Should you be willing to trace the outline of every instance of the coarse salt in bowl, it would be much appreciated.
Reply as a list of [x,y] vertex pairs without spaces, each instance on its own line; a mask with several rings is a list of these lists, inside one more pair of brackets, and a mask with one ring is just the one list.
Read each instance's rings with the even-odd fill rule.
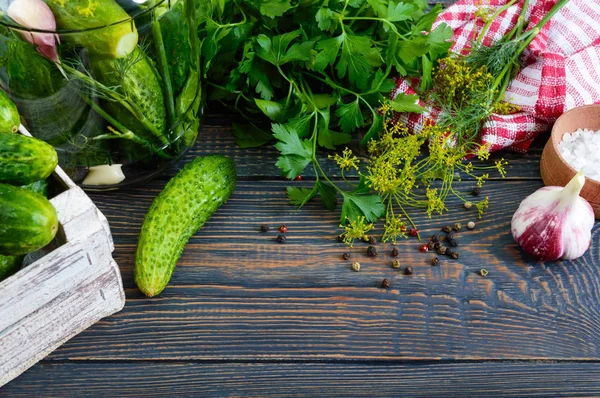
[[586,177],[586,181],[580,195],[592,205],[596,218],[600,218],[600,104],[583,106],[571,109],[558,118],[553,127],[550,140],[546,144],[542,155],[540,167],[541,175],[545,185],[550,186],[565,186],[579,170],[583,171]]

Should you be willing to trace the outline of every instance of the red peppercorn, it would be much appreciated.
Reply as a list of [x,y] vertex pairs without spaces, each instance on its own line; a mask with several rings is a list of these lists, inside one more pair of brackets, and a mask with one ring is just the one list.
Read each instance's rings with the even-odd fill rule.
[[418,236],[419,231],[415,228],[410,228],[409,233],[410,236],[414,237]]
[[303,176],[299,175],[294,179],[297,181],[302,181],[302,177]]
[[425,253],[429,251],[429,248],[427,244],[424,244],[419,247],[420,252]]
[[287,233],[288,229],[286,225],[281,225],[278,229],[279,232],[283,233]]

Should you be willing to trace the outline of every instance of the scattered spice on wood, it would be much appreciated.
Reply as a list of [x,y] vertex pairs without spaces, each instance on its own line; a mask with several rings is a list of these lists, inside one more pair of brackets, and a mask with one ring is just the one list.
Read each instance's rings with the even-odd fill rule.
[[452,226],[447,225],[447,226],[442,227],[442,231],[446,233],[450,233],[452,230]]
[[447,251],[447,247],[445,246],[441,246],[436,250],[438,250],[438,254],[442,255],[446,254]]
[[437,266],[439,264],[439,260],[438,257],[433,257],[431,261],[431,265],[433,266]]
[[260,227],[260,232],[268,232],[270,230],[270,226],[267,224],[262,224]]
[[350,253],[347,252],[343,254],[342,257],[345,260],[349,260],[351,257]]
[[392,267],[398,269],[396,268],[400,268],[401,264],[399,260],[393,260],[392,263]]
[[446,239],[446,240],[455,239],[456,235],[454,232],[451,232],[447,234]]
[[281,225],[280,227],[279,225],[278,231],[282,233],[287,233],[288,229],[286,225]]
[[467,201],[465,202],[464,203],[464,207],[465,209],[469,209],[472,208],[473,204],[471,203],[473,202]]
[[415,228],[410,228],[409,231],[409,235],[413,237],[417,237],[419,233],[419,231]]
[[404,270],[404,274],[407,275],[412,275],[414,271],[413,272],[413,267],[411,266],[406,266]]
[[462,229],[462,224],[459,222],[458,222],[453,225],[453,230],[458,232],[459,231]]
[[479,273],[482,277],[486,277],[488,275],[488,271],[485,269],[481,269],[479,272]]
[[434,242],[434,249],[437,250],[441,247],[441,243],[440,242],[436,242],[435,244]]
[[391,251],[391,256],[394,257],[398,257],[400,253],[398,248],[396,247],[394,247]]
[[435,233],[430,239],[432,242],[437,243],[435,242],[440,242],[441,238],[441,237],[439,233]]
[[474,196],[479,196],[481,193],[481,187],[475,187],[474,189],[473,187],[472,194]]
[[457,240],[453,238],[454,239],[450,239],[448,242],[451,247],[457,247],[459,244]]
[[279,243],[285,243],[287,239],[285,235],[281,234],[279,234],[276,239]]
[[360,268],[361,266],[359,262],[353,262],[351,266],[351,269],[356,272],[360,271]]
[[467,228],[471,230],[474,229],[476,224],[472,221],[470,221],[469,223],[468,221]]
[[447,253],[447,255],[454,259],[458,259],[459,257],[459,253],[456,251],[452,250],[448,250]]
[[428,250],[434,250],[435,243],[431,241],[430,240],[427,244]]
[[378,252],[376,247],[374,246],[369,246],[367,249],[367,256],[370,257],[376,257],[378,256]]
[[369,242],[372,246],[373,245],[377,244],[377,241],[375,237],[371,237],[369,238]]
[[381,287],[386,289],[390,288],[391,284],[390,280],[386,278],[387,279],[383,279],[383,281],[381,283]]
[[429,251],[428,245],[427,244],[423,244],[419,246],[419,251],[423,253],[425,253]]

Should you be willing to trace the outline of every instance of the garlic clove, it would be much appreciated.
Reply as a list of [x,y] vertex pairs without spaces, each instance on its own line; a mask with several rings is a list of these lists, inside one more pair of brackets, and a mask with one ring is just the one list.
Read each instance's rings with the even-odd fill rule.
[[83,180],[82,185],[93,185],[97,186],[102,185],[112,185],[117,184],[121,182],[126,178],[121,168],[123,166],[120,164],[115,164],[111,165],[105,165],[93,166],[89,168],[89,172],[85,179]]
[[511,224],[512,235],[525,252],[543,261],[551,261],[561,258],[568,260],[580,257],[589,248],[592,228],[594,223],[594,214],[591,205],[584,199],[578,196],[585,182],[585,178],[580,171],[565,187],[544,187],[538,190],[523,200],[514,215]]

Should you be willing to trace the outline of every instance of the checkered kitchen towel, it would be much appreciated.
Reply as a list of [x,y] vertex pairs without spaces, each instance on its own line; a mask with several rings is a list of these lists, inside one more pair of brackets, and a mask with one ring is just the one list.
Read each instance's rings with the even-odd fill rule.
[[[522,111],[509,115],[492,115],[485,123],[481,138],[482,143],[490,143],[492,152],[505,148],[524,153],[538,134],[549,129],[552,123],[565,111],[574,107],[586,104],[600,103],[600,0],[570,0],[550,21],[523,53],[524,67],[507,88],[506,97],[508,101],[519,106]],[[454,44],[451,51],[460,52],[470,45],[475,29],[479,32],[484,24],[480,19],[475,20],[474,13],[483,3],[493,7],[502,7],[508,0],[460,0],[440,14],[434,27],[443,22],[454,28]],[[509,8],[493,22],[484,40],[486,46],[499,39],[515,25],[523,4],[522,0]],[[429,110],[423,114],[402,114],[398,116],[413,132],[418,133],[427,120],[434,121],[438,112],[421,103]],[[529,26],[534,26],[557,0],[531,0],[527,12],[527,17],[530,21]],[[399,92],[414,93],[408,81],[399,78],[396,90],[392,94]]]

